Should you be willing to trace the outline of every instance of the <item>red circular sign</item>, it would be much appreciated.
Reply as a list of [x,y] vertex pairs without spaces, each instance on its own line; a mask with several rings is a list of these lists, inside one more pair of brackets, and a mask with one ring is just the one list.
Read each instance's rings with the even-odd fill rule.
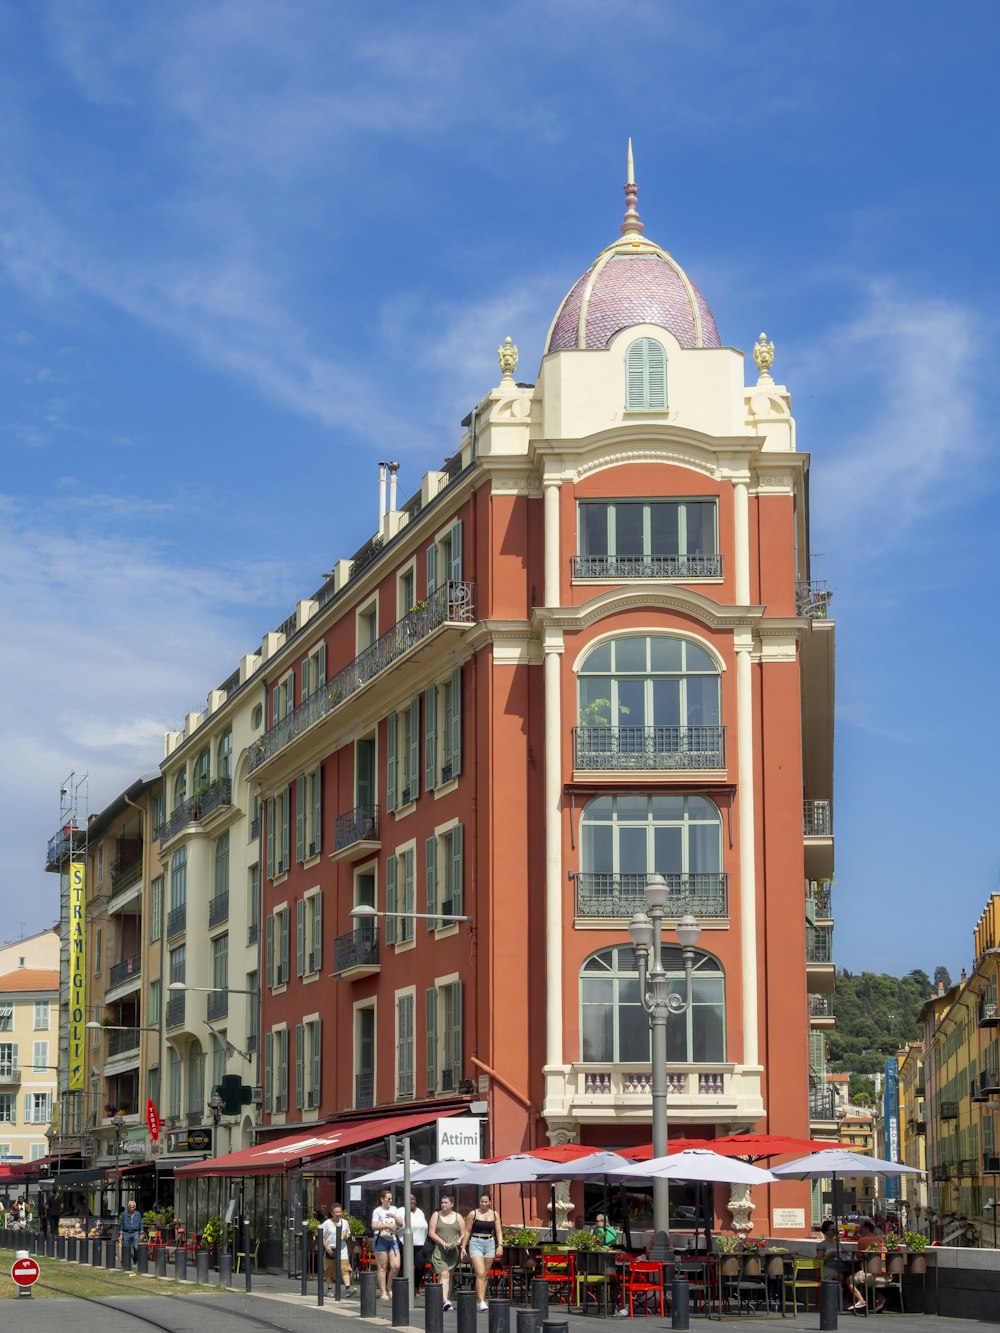
[[11,1277],[18,1286],[25,1287],[33,1285],[38,1279],[40,1275],[39,1264],[31,1257],[16,1260],[11,1269]]

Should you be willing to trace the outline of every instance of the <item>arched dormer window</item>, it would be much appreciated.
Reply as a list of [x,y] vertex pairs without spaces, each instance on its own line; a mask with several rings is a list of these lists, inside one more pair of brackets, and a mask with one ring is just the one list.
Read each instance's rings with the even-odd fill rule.
[[181,807],[186,800],[187,794],[187,777],[186,768],[181,768],[174,780],[173,787],[173,800],[172,811],[175,811]]
[[217,778],[222,779],[232,779],[232,751],[233,745],[232,728],[228,727],[222,734],[217,743]]
[[642,338],[631,343],[626,352],[626,410],[665,410],[667,406],[667,369],[665,348],[652,338]]
[[[601,950],[584,960],[580,975],[580,1024],[581,1058],[582,1062],[607,1063],[648,1062],[651,1057],[649,1024],[639,995],[639,979],[634,950],[629,944]],[[722,1063],[725,1059],[725,976],[719,960],[704,951],[695,950],[692,1005],[685,1014],[672,1016],[667,1026],[667,1058],[670,1063]],[[666,944],[663,950],[663,961],[672,991],[684,994],[684,973],[682,951],[678,946]]]

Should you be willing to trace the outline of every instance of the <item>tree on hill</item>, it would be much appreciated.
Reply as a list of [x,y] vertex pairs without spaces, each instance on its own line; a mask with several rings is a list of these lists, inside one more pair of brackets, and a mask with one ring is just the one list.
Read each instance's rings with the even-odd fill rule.
[[861,1075],[873,1075],[883,1069],[886,1058],[895,1054],[899,1047],[922,1036],[920,1010],[932,991],[931,981],[925,971],[915,969],[900,979],[887,974],[839,972],[833,1002],[837,1026],[829,1035],[827,1045],[830,1067],[836,1071],[848,1071]]

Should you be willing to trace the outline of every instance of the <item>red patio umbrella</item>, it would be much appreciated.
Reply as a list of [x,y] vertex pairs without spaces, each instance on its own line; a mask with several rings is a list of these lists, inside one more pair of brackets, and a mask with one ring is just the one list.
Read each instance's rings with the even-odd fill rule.
[[820,1141],[766,1133],[753,1134],[735,1134],[711,1140],[707,1146],[721,1155],[745,1157],[752,1161],[784,1154],[807,1154],[837,1148],[851,1148],[851,1145],[830,1141]]
[[[667,1148],[668,1154],[694,1149],[715,1148],[715,1141],[693,1138],[678,1138],[669,1141]],[[639,1147],[620,1149],[621,1155],[626,1157],[633,1161],[644,1161],[652,1159],[654,1155],[653,1145],[650,1143]]]

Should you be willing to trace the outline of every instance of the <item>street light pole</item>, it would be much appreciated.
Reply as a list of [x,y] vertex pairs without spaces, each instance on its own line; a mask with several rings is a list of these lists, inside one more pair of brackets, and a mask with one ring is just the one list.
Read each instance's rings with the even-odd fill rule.
[[114,1130],[115,1160],[116,1194],[115,1235],[120,1225],[121,1211],[121,1184],[119,1162],[120,1153],[123,1137],[123,1128],[126,1120],[119,1109],[111,1119]]
[[[671,891],[661,875],[654,873],[648,878],[644,891],[649,913],[637,912],[628,926],[634,948],[639,975],[641,1001],[650,1021],[652,1074],[652,1132],[654,1157],[666,1156],[668,1144],[667,1072],[667,1017],[685,1013],[691,1006],[694,951],[701,927],[691,914],[684,915],[677,925],[677,936],[683,952],[685,985],[684,994],[672,992],[663,962],[662,941],[664,911]],[[650,1252],[651,1260],[666,1261],[671,1257],[669,1233],[669,1181],[665,1178],[653,1180],[653,1242]]]

